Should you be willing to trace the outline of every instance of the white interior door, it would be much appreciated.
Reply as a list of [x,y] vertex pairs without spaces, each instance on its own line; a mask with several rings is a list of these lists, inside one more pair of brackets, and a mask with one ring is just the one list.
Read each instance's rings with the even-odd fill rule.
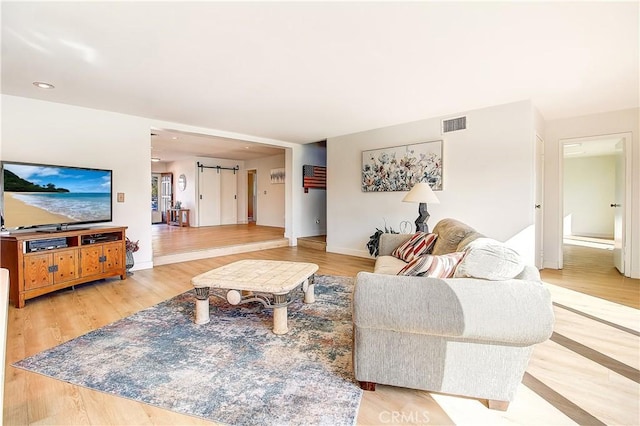
[[615,181],[615,188],[614,201],[610,206],[615,209],[614,214],[614,247],[613,252],[614,264],[621,274],[624,274],[625,270],[623,249],[624,245],[624,221],[623,217],[624,209],[625,185],[625,167],[624,144],[624,139],[616,144]]
[[543,207],[544,193],[544,141],[536,134],[536,139],[535,154],[536,158],[535,193],[535,256],[534,260],[535,266],[539,269],[543,268],[544,253],[543,252],[543,223],[544,211]]
[[199,184],[198,217],[199,226],[215,226],[221,224],[221,215],[220,200],[221,176],[216,169],[204,168],[198,168]]
[[221,194],[220,198],[221,216],[221,225],[232,224],[237,224],[237,174],[232,170],[221,170]]

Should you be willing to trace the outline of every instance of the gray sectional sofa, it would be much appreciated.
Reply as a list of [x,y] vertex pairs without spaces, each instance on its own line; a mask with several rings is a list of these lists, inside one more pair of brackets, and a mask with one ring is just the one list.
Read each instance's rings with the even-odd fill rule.
[[549,292],[541,282],[538,270],[534,266],[515,265],[513,259],[505,259],[493,252],[488,255],[482,252],[482,243],[474,254],[474,247],[487,239],[472,228],[454,219],[444,219],[438,223],[432,232],[439,235],[431,253],[437,255],[466,250],[466,255],[458,267],[465,270],[462,278],[436,278],[395,275],[407,263],[390,255],[394,248],[406,241],[411,235],[401,234],[382,234],[380,244],[380,250],[373,273],[361,272],[356,276],[353,303],[354,341],[353,359],[355,376],[364,390],[375,390],[375,383],[487,399],[489,408],[506,410],[520,383],[535,345],[548,339],[552,332],[554,319]]

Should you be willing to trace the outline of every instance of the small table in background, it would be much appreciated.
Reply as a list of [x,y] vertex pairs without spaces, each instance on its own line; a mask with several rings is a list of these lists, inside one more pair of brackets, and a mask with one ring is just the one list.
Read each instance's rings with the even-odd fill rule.
[[168,209],[166,216],[167,221],[167,225],[171,225],[183,227],[189,227],[189,209]]

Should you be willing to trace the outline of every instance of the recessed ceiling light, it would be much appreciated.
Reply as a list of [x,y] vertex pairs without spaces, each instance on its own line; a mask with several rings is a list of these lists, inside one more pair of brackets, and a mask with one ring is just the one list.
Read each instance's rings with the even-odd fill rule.
[[39,88],[44,89],[53,89],[55,86],[49,83],[44,82],[40,82],[36,81],[37,82],[33,82],[33,85]]
[[153,162],[159,162],[160,160],[160,158],[156,157],[152,157],[151,160]]
[[170,139],[176,140],[179,138],[176,136],[174,136]]
[[249,146],[245,146],[245,149],[249,149],[250,147]]

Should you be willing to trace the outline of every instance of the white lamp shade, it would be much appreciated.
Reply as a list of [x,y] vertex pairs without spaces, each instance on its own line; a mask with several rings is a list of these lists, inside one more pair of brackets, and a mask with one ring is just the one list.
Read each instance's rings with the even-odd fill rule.
[[424,203],[439,204],[439,201],[435,194],[427,183],[421,182],[414,185],[412,189],[406,194],[402,201],[405,202]]

